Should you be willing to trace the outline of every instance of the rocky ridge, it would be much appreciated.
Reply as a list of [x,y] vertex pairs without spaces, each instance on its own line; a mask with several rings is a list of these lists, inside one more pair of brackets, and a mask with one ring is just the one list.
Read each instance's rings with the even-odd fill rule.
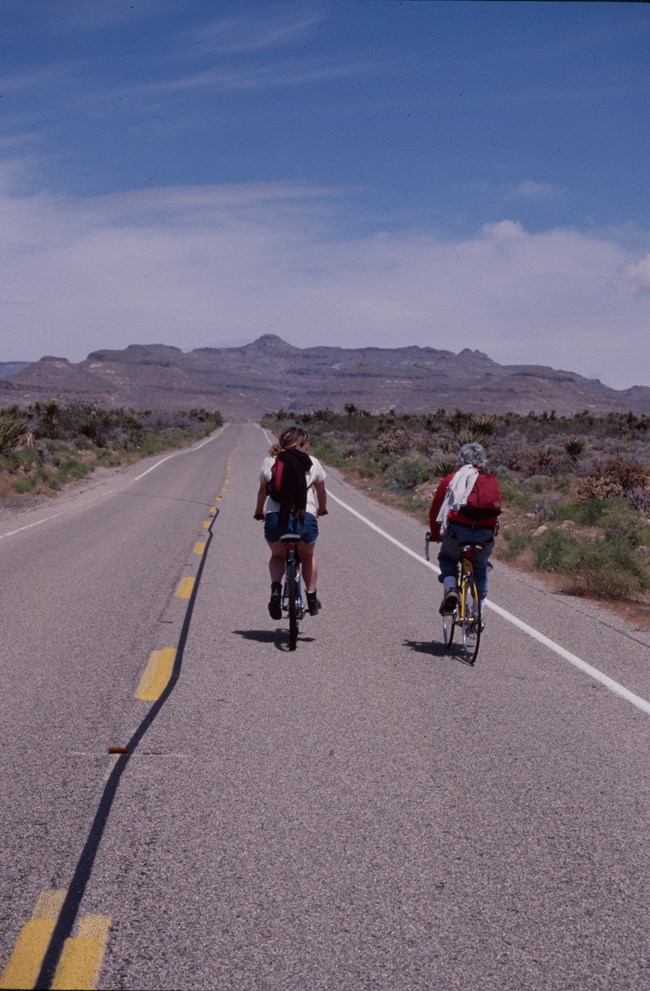
[[550,413],[569,415],[586,410],[596,415],[611,412],[650,413],[650,388],[642,385],[619,391],[572,372],[542,366],[500,365],[478,350],[449,351],[417,346],[386,348],[294,347],[275,335],[265,335],[242,347],[196,349],[188,352],[169,345],[132,345],[122,350],[95,350],[81,363],[71,363],[67,359],[47,356],[0,380],[0,407],[16,404],[22,406],[50,399],[87,402],[104,407],[129,407],[141,409],[219,409],[228,419],[254,420],[270,411],[304,412],[327,407],[341,411],[348,403],[370,411],[425,412],[442,408],[481,412]]

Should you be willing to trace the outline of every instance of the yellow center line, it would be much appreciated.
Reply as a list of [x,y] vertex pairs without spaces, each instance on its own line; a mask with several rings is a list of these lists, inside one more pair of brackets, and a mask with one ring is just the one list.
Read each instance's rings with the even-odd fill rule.
[[138,699],[145,701],[157,701],[165,689],[171,676],[176,655],[176,649],[168,647],[161,650],[154,650],[151,654],[142,676],[137,690],[135,694]]
[[0,989],[32,989],[36,981],[61,909],[67,893],[66,889],[54,889],[42,892],[38,899],[31,919],[23,926],[10,957],[0,977]]
[[109,916],[90,915],[82,918],[79,925],[77,937],[66,939],[58,966],[51,987],[53,991],[70,991],[76,989],[80,991],[94,991],[99,975],[106,947],[111,920]]
[[193,553],[200,556],[204,553],[206,545],[206,541],[197,541],[194,546]]
[[176,596],[182,599],[188,599],[191,597],[195,582],[195,578],[191,576],[184,576],[179,583],[176,592]]

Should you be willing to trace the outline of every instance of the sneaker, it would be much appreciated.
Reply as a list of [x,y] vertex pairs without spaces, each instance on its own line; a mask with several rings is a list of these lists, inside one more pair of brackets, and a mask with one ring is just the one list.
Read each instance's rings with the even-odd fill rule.
[[317,597],[316,592],[307,592],[307,602],[308,610],[310,615],[317,615],[321,608],[321,603]]
[[439,609],[440,615],[450,615],[454,613],[457,607],[458,601],[458,596],[455,589],[450,589],[445,592],[444,597]]
[[279,620],[282,618],[281,598],[281,592],[273,590],[268,605],[268,610],[272,619]]

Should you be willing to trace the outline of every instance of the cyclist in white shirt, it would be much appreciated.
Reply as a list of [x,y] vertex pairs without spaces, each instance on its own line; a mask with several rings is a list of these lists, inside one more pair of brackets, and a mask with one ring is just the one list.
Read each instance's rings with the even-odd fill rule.
[[[287,550],[279,537],[289,532],[299,534],[302,538],[299,550],[303,580],[305,584],[308,609],[311,615],[316,615],[322,606],[317,596],[318,569],[314,552],[318,533],[318,517],[327,514],[327,498],[325,486],[326,473],[319,461],[308,453],[309,439],[307,432],[295,426],[284,430],[265,458],[259,474],[260,481],[254,517],[264,521],[264,534],[271,552],[269,567],[271,582],[271,596],[267,607],[272,619],[281,619],[281,587]],[[274,486],[275,476],[274,467],[279,462],[282,466],[281,492],[277,492]]]

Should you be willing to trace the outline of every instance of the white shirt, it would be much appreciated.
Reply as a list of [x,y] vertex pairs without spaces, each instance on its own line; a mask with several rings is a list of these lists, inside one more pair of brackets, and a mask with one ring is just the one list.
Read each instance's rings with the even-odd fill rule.
[[[309,454],[312,462],[311,469],[306,473],[307,493],[306,512],[317,517],[318,501],[315,486],[317,482],[325,481],[326,473],[318,459]],[[271,469],[275,461],[275,456],[266,456],[259,474],[260,481],[271,481],[272,475]],[[276,501],[267,496],[264,513],[280,512],[280,504]]]

